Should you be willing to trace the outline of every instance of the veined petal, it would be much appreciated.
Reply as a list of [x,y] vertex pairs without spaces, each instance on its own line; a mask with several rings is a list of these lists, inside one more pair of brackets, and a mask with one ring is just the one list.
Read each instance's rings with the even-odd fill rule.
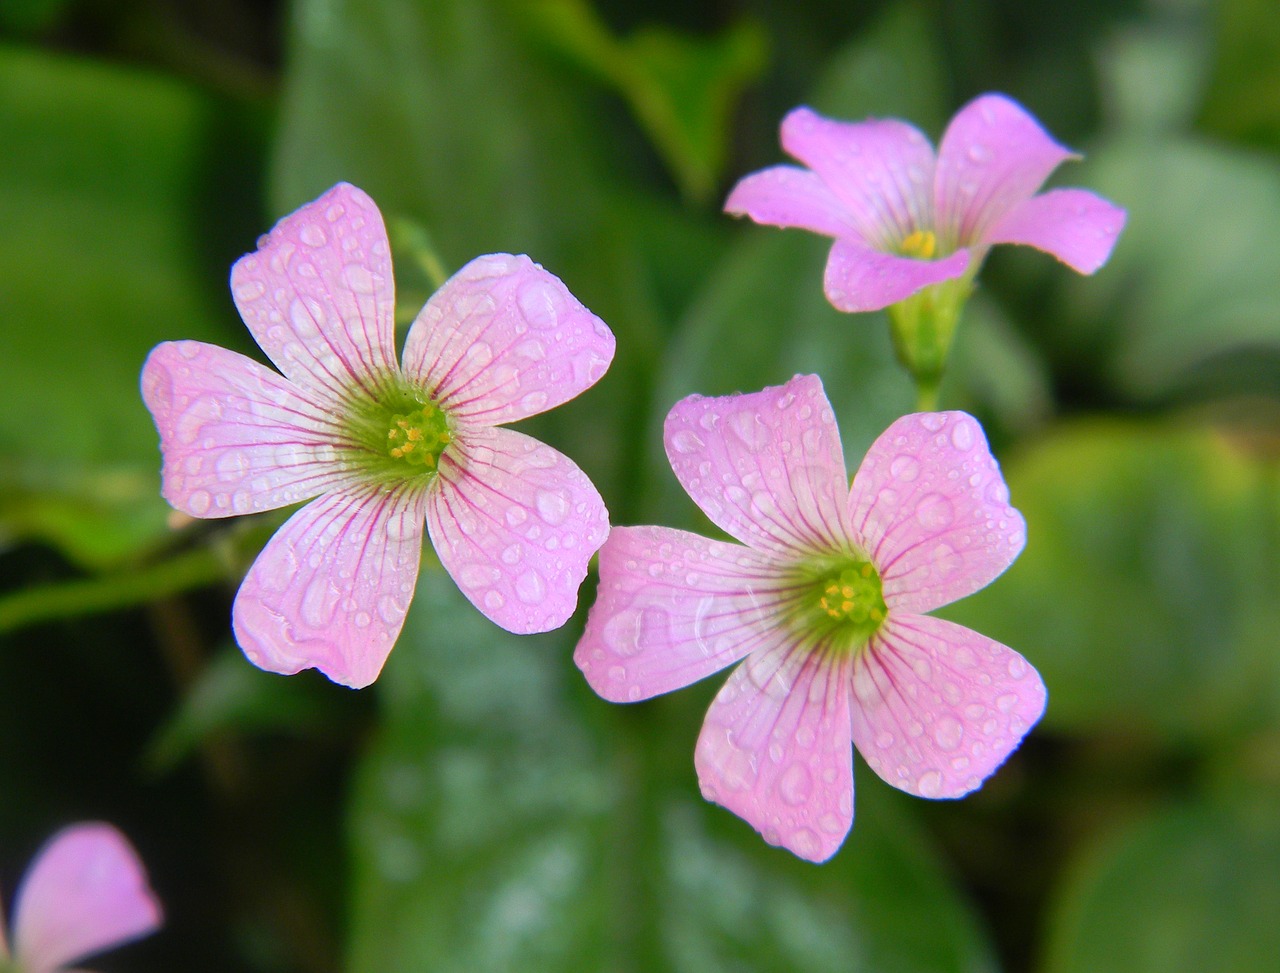
[[843,203],[860,234],[870,245],[883,250],[894,246],[916,229],[931,229],[933,221],[931,191],[934,173],[934,152],[929,140],[918,130],[902,120],[872,119],[861,122],[834,121],[803,107],[792,110],[782,121],[781,138],[784,150],[811,168]]
[[441,457],[439,477],[430,493],[426,513],[429,533],[441,562],[466,597],[486,616],[512,633],[527,634],[552,630],[564,624],[576,608],[578,589],[585,576],[589,560],[609,535],[608,513],[598,492],[583,472],[568,457],[537,440],[509,429],[477,429],[458,436]]
[[940,245],[949,246],[985,245],[987,233],[997,220],[1032,196],[1054,169],[1075,154],[1052,139],[1032,116],[1014,101],[1002,95],[986,94],[968,103],[955,115],[943,136],[939,149],[934,201]]
[[598,594],[573,657],[592,687],[604,698],[617,702],[640,700],[686,686],[741,659],[752,651],[773,646],[787,636],[777,619],[790,595],[773,559],[740,545],[714,541],[688,532],[662,527],[614,527],[600,552]]
[[879,310],[906,298],[927,286],[960,277],[968,267],[969,251],[961,249],[940,260],[919,260],[871,249],[849,238],[836,240],[829,255],[824,278],[824,291],[829,301],[839,310],[851,313]]
[[342,435],[328,412],[313,397],[268,368],[240,354],[196,340],[160,343],[149,355],[142,372],[142,395],[161,435],[163,495],[175,508],[196,517],[216,518],[268,510],[304,500],[351,482],[354,474],[345,469],[338,450]]
[[280,220],[259,242],[258,250],[239,259],[232,268],[231,285],[236,306],[260,346],[281,371],[295,383],[331,398],[342,398],[358,388],[372,397],[396,372],[394,341],[394,289],[389,245],[382,217],[373,201],[358,188],[341,182],[321,197]]
[[818,376],[800,374],[782,386],[716,398],[692,395],[675,404],[666,420],[664,434],[667,455],[682,486],[712,521],[742,542],[764,551],[787,552],[840,549],[847,546],[846,477],[842,448],[833,412]]
[[740,180],[730,193],[723,209],[730,214],[747,216],[758,223],[784,227],[800,228],[835,237],[861,233],[849,214],[847,205],[832,193],[825,183],[816,173],[795,166],[779,165],[751,174]]
[[423,488],[388,492],[375,485],[357,491],[325,495],[295,513],[271,539],[252,566],[238,592],[232,612],[236,639],[252,663],[267,670],[289,675],[314,666],[333,681],[358,689],[371,684],[377,677],[401,629],[418,575],[426,500]]
[[820,862],[832,856],[851,828],[853,812],[852,748],[850,744],[850,656],[846,653],[824,653],[819,649],[781,645],[749,655],[730,677],[709,708],[695,751],[695,764],[704,796],[747,820],[770,844],[781,845],[806,860]]
[[15,898],[13,956],[26,973],[50,973],[80,959],[145,936],[158,928],[162,920],[162,908],[149,887],[145,870],[131,844],[116,828],[104,823],[83,823],[66,828],[51,838],[37,856],[23,880]]
[[1126,221],[1126,211],[1093,193],[1082,189],[1055,189],[1026,200],[995,222],[984,238],[988,244],[1010,243],[1030,245],[1053,255],[1079,273],[1092,274],[1106,262]]
[[533,415],[572,399],[601,379],[612,360],[616,341],[607,325],[578,302],[559,279],[524,255],[494,254],[475,258],[448,280],[423,307],[407,336],[403,367],[408,378],[424,386],[435,402],[454,415],[485,425],[500,425]]
[[850,495],[850,514],[855,536],[859,537],[881,577],[886,605],[893,611],[926,612],[977,591],[999,576],[1019,554],[1025,544],[1025,523],[1020,513],[1009,505],[1008,490],[978,421],[963,412],[916,413],[898,419],[874,442],[854,478]]
[[937,618],[891,611],[889,618],[853,663],[852,739],[870,767],[888,783],[920,797],[957,798],[975,789],[1006,760],[1043,713],[1047,694],[1038,673],[1015,651],[960,625]]

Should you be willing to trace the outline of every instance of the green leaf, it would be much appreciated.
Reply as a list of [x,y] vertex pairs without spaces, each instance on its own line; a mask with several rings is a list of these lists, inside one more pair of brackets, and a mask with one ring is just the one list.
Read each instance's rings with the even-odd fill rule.
[[159,496],[157,437],[137,391],[140,368],[150,347],[168,337],[223,339],[235,318],[225,291],[226,268],[212,265],[206,255],[210,220],[197,190],[228,108],[191,88],[143,74],[17,50],[0,49],[0,245],[0,285],[5,319],[0,342],[0,536],[45,539],[88,566],[104,566],[154,542],[164,533],[167,507]]
[[1167,396],[1209,360],[1231,353],[1280,354],[1280,274],[1275,273],[1280,261],[1280,164],[1230,148],[1187,140],[1117,139],[1093,150],[1086,165],[1071,173],[1071,183],[1091,188],[1128,209],[1128,223],[1109,264],[1094,278],[1078,278],[1053,265],[1045,268],[1060,276],[1069,320],[1057,338],[1064,359],[1077,361],[1091,350],[1111,381],[1127,394],[1148,397]]
[[1272,968],[1280,951],[1280,882],[1280,830],[1271,800],[1259,807],[1201,803],[1160,811],[1089,848],[1052,910],[1046,973],[1133,973],[1147,970],[1162,973],[1253,973]]
[[1195,741],[1223,740],[1273,719],[1280,710],[1280,666],[1273,637],[1280,620],[1274,593],[1280,585],[1280,472],[1274,459],[1253,453],[1249,443],[1198,426],[1093,420],[1063,426],[1004,464],[1013,502],[1028,521],[1028,547],[1010,570],[988,588],[946,610],[950,616],[1019,650],[1039,669],[1050,692],[1045,725],[1077,733],[1100,730]]
[[740,21],[715,38],[700,40],[660,26],[642,28],[626,39],[615,39],[586,0],[541,0],[527,8],[532,25],[549,45],[617,90],[626,99],[687,198],[705,203],[716,189],[729,151],[729,114],[742,89],[760,74],[765,62],[766,39],[760,27],[752,21]]
[[571,662],[572,640],[565,632],[522,638],[500,631],[476,612],[438,569],[422,576],[403,635],[378,685],[384,708],[382,730],[361,767],[351,814],[355,894],[350,970],[516,971],[645,970],[872,971],[975,971],[992,969],[986,949],[927,848],[879,783],[869,779],[859,800],[859,820],[844,851],[828,866],[814,867],[766,845],[743,823],[699,798],[691,764],[703,693],[623,708],[591,696]]
[[1211,7],[1216,20],[1216,42],[1201,111],[1201,126],[1215,134],[1273,149],[1280,149],[1280,21],[1270,0],[1222,0]]

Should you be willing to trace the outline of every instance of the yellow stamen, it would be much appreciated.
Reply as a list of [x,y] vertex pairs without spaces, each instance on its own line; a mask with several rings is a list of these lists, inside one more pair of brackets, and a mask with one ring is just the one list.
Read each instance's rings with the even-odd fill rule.
[[931,231],[916,229],[902,240],[898,248],[900,253],[905,256],[921,259],[933,259],[937,249],[937,242],[935,234]]

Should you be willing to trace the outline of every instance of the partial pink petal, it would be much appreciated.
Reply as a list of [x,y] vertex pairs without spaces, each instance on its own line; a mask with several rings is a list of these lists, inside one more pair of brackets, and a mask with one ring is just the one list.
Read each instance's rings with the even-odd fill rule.
[[782,386],[766,388],[760,392],[713,398],[693,394],[677,403],[666,418],[664,438],[668,457],[679,482],[713,522],[744,543],[764,551],[787,552],[840,548],[848,535],[845,505],[847,490],[843,452],[833,412],[818,376],[800,374]]
[[727,666],[759,648],[775,645],[785,635],[776,619],[792,592],[772,559],[736,544],[719,542],[677,529],[646,527],[615,527],[600,552],[598,593],[574,657],[592,687],[604,698],[617,702],[637,701],[680,688]]
[[884,599],[891,611],[925,612],[973,593],[991,582],[1013,562],[1025,544],[1025,523],[1020,513],[1009,505],[1009,492],[979,424],[964,412],[916,413],[896,420],[873,444],[854,478],[850,499],[852,527],[882,577]]
[[420,562],[426,491],[409,489],[389,492],[375,485],[356,492],[325,495],[298,511],[275,534],[253,564],[239,590],[232,611],[236,639],[252,663],[266,670],[289,675],[313,666],[333,681],[358,689],[375,681],[399,634],[414,589]]
[[1093,193],[1082,189],[1056,189],[1031,198],[1007,213],[992,226],[984,238],[987,244],[1009,243],[1030,245],[1053,255],[1079,273],[1092,274],[1106,262],[1126,221],[1125,211]]
[[962,626],[934,617],[891,611],[888,620],[853,664],[853,740],[870,767],[888,783],[920,797],[955,798],[974,790],[1005,761],[1044,712],[1046,692],[1038,673],[1017,652]]
[[343,437],[329,413],[309,395],[275,372],[235,352],[197,341],[161,343],[150,353],[142,371],[142,394],[160,433],[163,458],[163,495],[174,507],[196,517],[216,518],[268,510],[304,500],[351,482],[352,475],[345,470],[338,445]]
[[572,399],[601,379],[612,360],[616,340],[606,325],[574,298],[562,282],[526,256],[495,254],[474,258],[437,291],[418,315],[407,337],[404,355],[405,374],[425,387],[433,399],[453,415],[486,425],[503,424],[537,414]]
[[986,234],[997,220],[1032,196],[1056,167],[1075,155],[1052,139],[1032,116],[1014,101],[1002,95],[988,94],[972,100],[954,116],[940,143],[934,199],[941,245],[962,246],[986,244]]
[[776,226],[800,228],[831,236],[859,235],[858,227],[849,215],[847,205],[834,195],[819,176],[805,169],[782,165],[756,172],[740,180],[730,193],[724,208],[729,214],[749,216],[754,222]]
[[608,513],[598,492],[583,472],[569,458],[537,440],[508,429],[481,429],[459,434],[441,457],[439,478],[430,493],[426,514],[429,533],[441,562],[467,598],[487,617],[512,633],[527,634],[557,629],[573,614],[589,561],[609,534]]
[[162,922],[162,908],[149,886],[145,870],[130,842],[116,829],[106,823],[83,823],[61,830],[41,850],[23,880],[15,899],[13,955],[25,973],[50,973],[78,960],[139,938],[156,930]]
[[903,300],[927,286],[960,277],[968,267],[969,251],[961,249],[940,260],[919,260],[871,249],[851,239],[837,239],[831,250],[825,270],[824,290],[828,299],[838,310],[853,313],[878,310]]
[[381,215],[372,200],[358,188],[342,182],[314,201],[280,220],[268,235],[261,238],[257,250],[235,262],[231,276],[232,295],[244,320],[260,346],[282,372],[297,384],[330,397],[340,397],[360,388],[371,396],[395,374],[394,323],[394,290],[389,245]]
[[824,653],[822,649],[779,646],[750,655],[731,675],[709,709],[696,747],[695,763],[704,797],[733,811],[757,829],[769,843],[783,846],[802,858],[819,863],[836,852],[851,827],[853,811],[852,748],[850,744],[850,656],[845,652]]
[[784,118],[781,129],[782,144],[787,152],[810,167],[847,207],[849,217],[867,243],[883,251],[892,248],[916,229],[929,229],[933,223],[931,191],[934,169],[934,150],[926,137],[911,125],[895,119],[875,119],[854,123],[830,120],[806,108],[796,108]]

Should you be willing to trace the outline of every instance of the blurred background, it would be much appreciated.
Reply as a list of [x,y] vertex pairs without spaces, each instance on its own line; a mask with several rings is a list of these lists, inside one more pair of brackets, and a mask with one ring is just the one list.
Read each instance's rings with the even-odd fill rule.
[[[48,834],[75,819],[108,818],[135,840],[169,913],[164,931],[92,964],[103,971],[409,971],[865,971],[877,973],[1259,973],[1280,955],[1280,37],[1274,0],[717,0],[0,0],[0,895],[9,903],[26,863]],[[1085,160],[1062,167],[1053,184],[1087,186],[1129,209],[1129,224],[1108,266],[1084,279],[1034,251],[993,252],[960,329],[941,403],[982,419],[1030,529],[1027,551],[1000,581],[944,613],[1016,648],[1039,668],[1050,691],[1047,715],[1005,767],[966,801],[932,803],[898,794],[858,763],[855,829],[832,862],[816,868],[764,844],[747,825],[698,796],[692,746],[718,679],[649,703],[616,707],[593,696],[570,659],[585,607],[563,632],[523,639],[501,632],[465,604],[430,555],[405,632],[377,686],[355,694],[311,673],[283,679],[251,668],[229,638],[229,606],[240,577],[284,514],[191,524],[160,501],[157,437],[137,392],[146,351],[161,339],[211,340],[260,357],[229,300],[228,268],[278,218],[343,179],[373,194],[391,225],[402,324],[430,294],[430,253],[452,270],[480,252],[529,252],[617,332],[618,358],[605,379],[573,404],[522,425],[575,458],[601,488],[615,521],[708,529],[665,465],[657,430],[680,395],[754,389],[817,369],[834,400],[851,467],[886,424],[913,407],[911,382],[893,363],[883,315],[840,316],[820,293],[826,241],[727,219],[718,208],[736,177],[781,160],[777,124],[798,103],[841,117],[905,116],[935,139],[958,106],[988,89],[1010,93]]]

